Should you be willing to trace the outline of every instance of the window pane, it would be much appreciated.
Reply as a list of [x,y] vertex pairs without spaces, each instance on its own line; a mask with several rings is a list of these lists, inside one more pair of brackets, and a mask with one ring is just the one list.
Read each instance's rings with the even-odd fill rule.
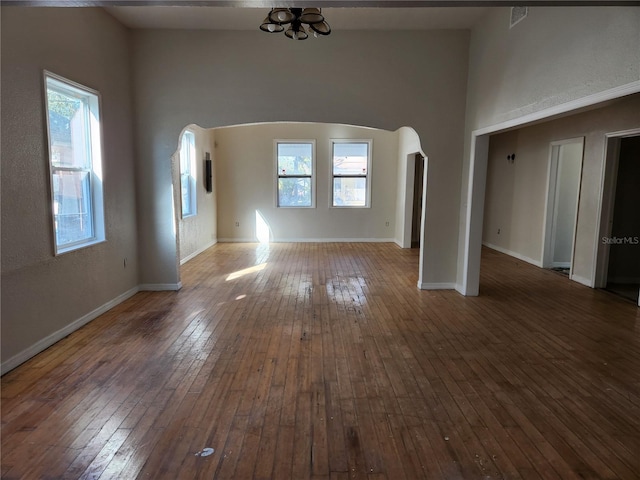
[[312,144],[308,143],[278,143],[277,148],[277,153],[278,175],[312,175]]
[[309,207],[312,205],[311,184],[311,178],[278,178],[278,206],[283,207]]
[[184,175],[184,173],[181,177],[181,191],[182,199],[181,197],[182,209],[182,215],[183,217],[191,214],[191,205],[190,184],[191,182],[189,174]]
[[54,216],[57,246],[61,246],[89,239],[93,237],[93,228],[91,215],[90,173],[78,171],[54,171],[53,178]]
[[366,206],[366,178],[346,178],[334,177],[334,185],[333,206]]
[[104,212],[102,198],[102,183],[99,98],[97,92],[45,72],[46,93],[45,98],[50,156],[49,160],[52,190],[52,203],[56,254],[63,253],[105,240],[104,221]]
[[368,143],[334,143],[333,148],[333,175],[366,175],[368,163]]
[[181,174],[191,173],[191,165],[192,161],[195,156],[195,137],[192,132],[186,131],[183,135],[180,152],[180,168]]
[[180,152],[181,197],[181,203],[182,217],[196,214],[196,192],[195,188],[196,184],[195,151],[195,137],[193,132],[185,131],[182,138]]
[[47,91],[48,112],[50,135],[51,161],[52,165],[58,167],[67,167],[87,169],[91,168],[91,163],[89,145],[88,108],[84,100],[74,95],[61,92],[60,90],[49,87]]

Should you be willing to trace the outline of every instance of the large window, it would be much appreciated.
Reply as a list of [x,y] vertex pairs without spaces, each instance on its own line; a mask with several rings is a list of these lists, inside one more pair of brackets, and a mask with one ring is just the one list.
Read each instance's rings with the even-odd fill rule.
[[49,155],[55,248],[56,255],[105,240],[102,193],[101,144],[99,104],[98,93],[92,90],[45,71],[46,106],[49,146]]
[[371,154],[371,140],[358,141],[346,140],[333,140],[332,145],[332,207],[368,207],[370,203],[370,176]]
[[180,153],[181,208],[182,217],[194,216],[197,212],[196,195],[196,167],[195,136],[193,132],[189,131],[185,131],[182,138]]
[[295,142],[283,141],[276,141],[277,177],[277,207],[314,207],[314,141],[299,141]]

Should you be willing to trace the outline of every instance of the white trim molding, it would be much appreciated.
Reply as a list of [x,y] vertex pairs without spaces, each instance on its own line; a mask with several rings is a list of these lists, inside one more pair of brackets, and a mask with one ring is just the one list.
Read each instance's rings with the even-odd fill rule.
[[[269,243],[391,243],[398,244],[397,240],[393,238],[278,238],[276,239],[271,239]],[[238,238],[220,238],[217,242],[224,243],[259,243],[258,239]]]
[[178,291],[182,286],[181,281],[176,284],[145,284],[139,285],[121,294],[88,313],[70,323],[64,327],[40,340],[7,360],[0,365],[0,375],[3,375],[9,371],[17,367],[43,351],[49,347],[90,322],[141,291]]
[[569,113],[580,109],[588,107],[636,93],[640,93],[640,80],[633,82],[580,98],[519,117],[473,131],[472,135],[477,136],[496,133],[510,128],[519,127],[542,120],[547,120],[558,115]]
[[483,242],[482,245],[499,252],[513,257],[531,264],[536,266],[542,269],[542,262],[521,254],[493,244],[487,242]]
[[418,282],[418,288],[421,290],[457,290],[458,285],[457,287],[456,283],[426,283]]
[[143,284],[139,285],[139,291],[179,291],[182,287],[181,281],[177,283],[159,284]]
[[217,239],[211,242],[203,247],[192,253],[186,257],[181,260],[180,261],[180,265],[183,265],[197,256],[213,246],[217,243]]
[[290,239],[284,238],[282,239],[273,239],[271,243],[396,243],[394,238],[311,238],[307,239],[293,238]]
[[82,327],[99,316],[138,293],[140,287],[135,287],[120,295],[76,320],[59,330],[40,340],[31,346],[2,363],[0,367],[0,376],[4,374],[32,358],[60,340]]
[[480,263],[480,248],[482,241],[482,224],[488,154],[488,136],[512,128],[525,126],[530,124],[573,112],[605,102],[640,92],[640,80],[609,89],[503,122],[471,131],[469,167],[467,182],[467,196],[463,213],[465,229],[461,233],[464,239],[462,255],[463,268],[461,274],[458,291],[464,295],[474,296],[478,295],[479,287]]
[[570,279],[585,286],[593,288],[594,287],[593,283],[590,279],[576,275],[571,274]]
[[609,250],[609,246],[600,242],[603,236],[610,236],[614,206],[615,188],[619,158],[620,141],[624,138],[640,135],[640,127],[621,131],[605,133],[605,142],[603,152],[604,163],[601,178],[597,218],[598,227],[594,241],[596,246],[593,251],[592,276],[593,280],[592,286],[596,288],[605,288],[607,281]]

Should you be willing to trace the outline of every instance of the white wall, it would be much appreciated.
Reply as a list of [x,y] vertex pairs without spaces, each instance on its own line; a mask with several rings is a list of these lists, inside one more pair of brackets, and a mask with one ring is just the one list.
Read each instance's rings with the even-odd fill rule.
[[140,221],[142,282],[146,284],[177,285],[176,243],[173,231],[170,159],[177,146],[177,137],[185,124],[195,123],[205,128],[273,121],[306,121],[368,126],[393,131],[405,125],[413,127],[420,137],[424,152],[429,158],[429,175],[434,179],[428,191],[426,221],[430,228],[424,244],[425,281],[443,283],[455,281],[457,227],[467,64],[468,31],[386,32],[335,32],[329,37],[298,42],[260,32],[158,31],[135,31],[133,53],[137,143],[140,172]]
[[[482,190],[484,172],[482,155],[484,150],[476,152],[472,144],[473,132],[496,132],[503,126],[516,126],[537,117],[542,118],[549,112],[562,110],[561,105],[625,87],[635,88],[640,80],[640,9],[631,7],[531,7],[526,19],[509,29],[510,8],[492,8],[476,25],[472,31],[471,38],[467,100],[465,147],[462,175],[460,228],[458,272],[458,281],[464,283],[478,275],[477,267],[468,277],[465,271],[465,265],[480,266],[475,257],[480,253],[474,246],[481,242],[482,220],[482,208],[477,206],[484,196]],[[600,177],[588,177],[586,182],[598,181]],[[472,258],[465,257],[468,247],[472,253]],[[594,230],[589,226],[584,226],[585,230]],[[473,195],[468,198],[470,187]]]
[[[1,12],[2,123],[1,127],[2,173],[2,370],[14,367],[92,317],[96,310],[133,292],[138,283],[135,182],[132,131],[132,109],[130,80],[129,33],[102,9],[3,8]],[[104,204],[107,242],[57,256],[53,255],[53,236],[46,128],[43,93],[43,68],[101,92],[103,141]]]
[[[544,238],[545,200],[547,195],[550,148],[551,142],[581,137],[585,138],[573,272],[575,279],[587,284],[592,284],[595,278],[595,259],[600,240],[599,236],[600,204],[604,170],[605,134],[640,127],[640,93],[618,100],[600,108],[551,121],[491,136],[487,174],[483,242],[537,265],[541,265]],[[506,154],[516,153],[516,160],[512,165],[506,161]]]
[[[280,122],[215,129],[216,142],[218,206],[218,236],[221,241],[256,241],[256,212],[260,213],[271,229],[272,241],[326,241],[331,240],[364,241],[393,241],[395,222],[396,183],[388,181],[397,177],[398,134],[394,132],[334,124]],[[371,190],[371,208],[331,208],[331,139],[372,140],[372,163],[370,172]],[[315,208],[276,208],[276,178],[274,148],[274,139],[285,140],[315,140],[316,147]]]
[[184,263],[217,242],[217,209],[216,188],[211,192],[206,192],[205,175],[205,165],[204,161],[206,152],[208,152],[212,161],[212,183],[215,187],[215,175],[217,160],[215,156],[215,131],[211,129],[203,129],[196,125],[189,125],[187,128],[194,133],[196,156],[196,184],[197,214],[183,219],[180,214],[181,210],[180,204],[179,149],[173,154],[173,186],[176,217],[179,239],[179,254],[180,262]]

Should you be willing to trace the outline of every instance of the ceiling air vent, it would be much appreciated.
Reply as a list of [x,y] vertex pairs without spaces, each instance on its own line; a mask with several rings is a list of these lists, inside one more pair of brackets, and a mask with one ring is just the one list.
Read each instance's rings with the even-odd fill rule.
[[512,28],[526,17],[528,13],[528,7],[524,6],[514,6],[516,7],[511,7],[510,28]]

